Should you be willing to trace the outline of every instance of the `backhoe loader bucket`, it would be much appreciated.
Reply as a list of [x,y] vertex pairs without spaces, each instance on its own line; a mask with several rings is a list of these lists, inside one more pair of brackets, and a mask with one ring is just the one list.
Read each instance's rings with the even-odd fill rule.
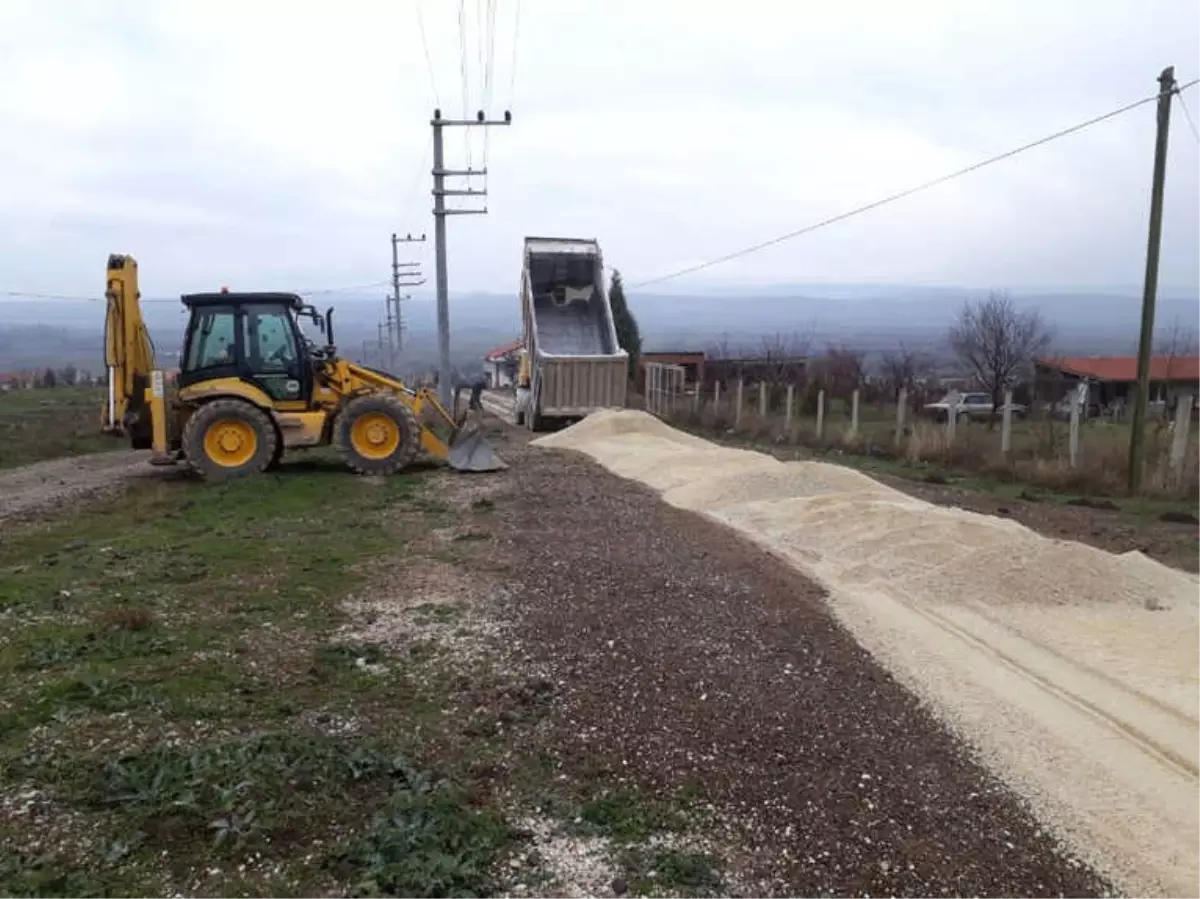
[[476,423],[469,423],[458,431],[449,448],[448,464],[454,470],[468,472],[484,472],[502,470],[508,467],[496,454],[488,441]]

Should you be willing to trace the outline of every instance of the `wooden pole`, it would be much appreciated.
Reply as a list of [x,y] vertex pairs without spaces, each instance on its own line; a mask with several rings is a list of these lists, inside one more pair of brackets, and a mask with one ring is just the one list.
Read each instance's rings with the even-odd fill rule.
[[794,386],[789,383],[786,389],[785,427],[785,433],[791,436],[791,426],[793,406],[794,390]]
[[1173,67],[1166,67],[1158,77],[1159,89],[1155,151],[1152,181],[1151,203],[1137,369],[1137,383],[1131,429],[1127,486],[1131,496],[1140,491],[1144,466],[1144,445],[1146,416],[1149,399],[1150,368],[1161,238],[1164,188],[1170,116],[1175,80]]
[[900,388],[897,399],[894,442],[898,446],[902,443],[904,435],[906,411],[907,407],[907,388]]
[[740,376],[737,381],[735,403],[734,428],[739,427],[741,423],[742,413],[744,385],[743,380]]
[[852,392],[851,405],[851,425],[850,430],[851,436],[857,436],[859,428],[859,408],[860,392],[857,388]]
[[815,435],[818,440],[822,439],[825,405],[825,390],[821,389],[818,393],[817,402],[817,413]]

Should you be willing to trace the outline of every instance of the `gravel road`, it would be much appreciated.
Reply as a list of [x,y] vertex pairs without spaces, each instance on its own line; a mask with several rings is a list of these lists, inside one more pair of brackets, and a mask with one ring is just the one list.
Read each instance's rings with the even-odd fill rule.
[[128,478],[153,475],[156,471],[147,463],[149,452],[118,451],[56,459],[8,470],[0,470],[0,523],[25,518],[49,511],[69,501],[116,488]]
[[969,756],[962,746],[835,621],[814,583],[714,522],[666,505],[649,489],[611,474],[579,453],[524,446],[524,432],[511,431],[503,453],[511,465],[495,507],[497,537],[512,564],[516,637],[523,651],[560,686],[543,740],[565,772],[665,794],[688,784],[716,808],[727,829],[716,838],[731,846],[739,871],[759,895],[1099,895],[1109,888],[1085,866],[1065,856],[1019,801]]

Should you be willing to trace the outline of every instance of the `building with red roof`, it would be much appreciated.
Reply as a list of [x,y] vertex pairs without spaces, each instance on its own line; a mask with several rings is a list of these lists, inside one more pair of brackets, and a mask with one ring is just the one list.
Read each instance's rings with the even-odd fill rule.
[[[1089,383],[1089,405],[1109,409],[1132,406],[1132,393],[1137,380],[1137,358],[1133,356],[1096,356],[1088,357],[1045,358],[1037,360],[1035,366],[1039,397],[1058,401],[1080,382]],[[1151,358],[1150,373],[1150,397],[1153,402],[1161,402],[1171,407],[1178,396],[1189,394],[1194,402],[1200,394],[1200,355],[1156,355]]]
[[523,340],[516,339],[488,351],[484,357],[489,386],[493,388],[512,386],[515,381],[518,357],[524,346]]

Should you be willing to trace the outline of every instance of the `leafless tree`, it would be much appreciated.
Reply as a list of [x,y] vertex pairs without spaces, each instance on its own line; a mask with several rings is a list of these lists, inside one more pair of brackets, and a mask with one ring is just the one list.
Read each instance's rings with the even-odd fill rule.
[[1155,344],[1153,352],[1157,356],[1165,356],[1167,360],[1165,376],[1168,381],[1175,376],[1179,361],[1183,358],[1197,354],[1197,343],[1195,331],[1187,327],[1176,317],[1160,339]]
[[848,396],[863,383],[865,372],[865,354],[858,349],[844,345],[827,344],[823,355],[813,363],[813,377],[819,379],[822,387],[829,395],[842,397]]
[[898,399],[900,390],[905,388],[910,394],[914,394],[918,380],[933,371],[935,363],[931,355],[908,347],[901,341],[895,349],[882,352],[878,368],[881,381],[893,399]]
[[1027,373],[1036,357],[1043,352],[1050,343],[1052,332],[1037,309],[1018,309],[1005,293],[991,293],[986,299],[965,303],[948,334],[950,345],[956,355],[991,396],[994,411],[1001,407],[1005,390],[1011,388]]

